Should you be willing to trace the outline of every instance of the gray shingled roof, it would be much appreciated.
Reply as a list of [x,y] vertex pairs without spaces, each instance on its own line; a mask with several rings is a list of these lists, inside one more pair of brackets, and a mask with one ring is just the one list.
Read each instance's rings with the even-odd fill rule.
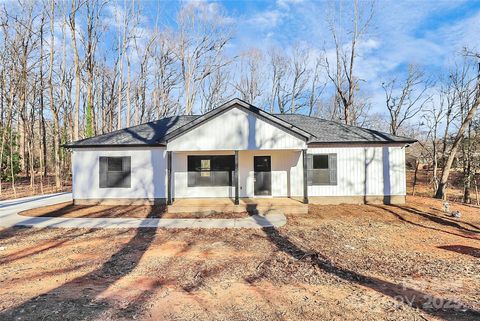
[[[343,143],[414,143],[416,140],[404,137],[396,136],[360,127],[350,126],[335,122],[324,120],[319,118],[296,114],[275,114],[271,119],[277,118],[292,125],[296,128],[311,135],[308,139],[308,144],[322,143],[320,144]],[[85,147],[120,146],[154,146],[165,145],[165,137],[181,127],[190,123],[201,116],[195,115],[186,115],[169,117],[97,136],[77,141],[71,144],[63,145],[66,147],[76,148]],[[193,126],[185,126],[186,130]]]
[[354,126],[350,126],[332,121],[325,120],[320,118],[297,114],[276,114],[275,116],[313,135],[308,141],[308,143],[385,143],[414,143],[416,140],[405,137],[397,136],[369,129]]
[[130,146],[159,145],[165,135],[174,130],[182,126],[187,124],[199,116],[193,115],[185,115],[181,116],[176,116],[168,117],[158,120],[118,130],[105,134],[77,141],[71,144],[66,144],[65,147],[90,147],[113,146]]

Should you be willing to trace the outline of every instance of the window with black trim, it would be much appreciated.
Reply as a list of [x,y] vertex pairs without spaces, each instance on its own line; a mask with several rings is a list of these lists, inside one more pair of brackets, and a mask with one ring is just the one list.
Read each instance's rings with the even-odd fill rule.
[[308,185],[337,185],[337,154],[307,154],[307,169]]
[[193,155],[187,157],[188,167],[188,187],[203,186],[233,186],[233,173],[235,169],[235,157],[232,155]]
[[99,157],[99,188],[131,188],[131,156],[125,156],[123,157]]

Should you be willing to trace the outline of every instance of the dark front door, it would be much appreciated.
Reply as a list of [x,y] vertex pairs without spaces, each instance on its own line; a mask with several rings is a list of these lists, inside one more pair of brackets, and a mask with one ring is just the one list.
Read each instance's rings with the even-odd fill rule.
[[264,195],[271,195],[271,156],[254,156],[254,194],[259,196]]

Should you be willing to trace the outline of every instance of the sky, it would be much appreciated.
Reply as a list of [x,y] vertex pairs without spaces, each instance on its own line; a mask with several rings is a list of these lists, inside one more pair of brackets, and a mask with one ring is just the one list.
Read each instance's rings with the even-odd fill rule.
[[[480,0],[473,1],[457,0],[427,0],[405,1],[375,0],[373,8],[373,18],[367,31],[358,44],[358,55],[353,73],[360,79],[360,95],[370,101],[372,112],[385,113],[385,95],[381,83],[386,83],[395,78],[404,79],[409,64],[418,65],[432,81],[437,81],[441,76],[445,78],[458,62],[465,47],[473,51],[480,52]],[[327,57],[334,54],[334,47],[328,21],[334,16],[334,10],[344,14],[345,18],[352,10],[352,1],[311,1],[305,0],[237,1],[185,0],[181,1],[171,0],[154,1],[150,0],[111,0],[107,5],[102,19],[104,23],[112,28],[100,46],[108,46],[113,53],[110,60],[117,56],[112,46],[117,41],[107,38],[120,36],[122,23],[122,7],[129,4],[133,1],[140,6],[140,28],[147,33],[156,25],[160,28],[176,28],[176,16],[183,6],[196,6],[215,19],[233,27],[233,38],[227,48],[228,55],[235,56],[251,48],[256,48],[268,52],[273,46],[290,54],[293,48],[299,45],[308,47],[311,52],[310,58],[312,66],[316,55],[326,53]],[[61,22],[57,19],[57,38],[54,45],[61,46]],[[366,10],[371,2],[360,1],[360,7]],[[347,27],[351,24],[348,18],[338,19]],[[80,23],[76,25],[80,29],[86,27]],[[8,5],[10,0],[0,0]],[[137,40],[146,42],[148,37]],[[57,52],[62,52],[60,46]],[[133,66],[135,61],[133,52]]]
[[[480,1],[429,1],[425,0],[409,1],[385,1],[377,0],[374,5],[374,14],[368,31],[359,44],[359,55],[355,69],[356,75],[362,79],[361,86],[362,94],[369,98],[374,110],[384,104],[384,95],[381,84],[391,79],[404,77],[408,64],[415,64],[421,67],[429,76],[435,79],[453,68],[464,47],[480,50]],[[347,12],[351,9],[351,1],[336,2],[326,1],[289,0],[265,1],[205,1],[195,2],[212,14],[235,26],[234,38],[228,49],[233,54],[252,47],[266,49],[274,46],[286,51],[298,44],[306,45],[318,52],[332,52],[333,46],[327,20],[334,8]],[[170,27],[174,25],[175,16],[180,7],[191,3],[191,1],[147,1],[141,3],[146,20]],[[365,6],[367,2],[360,2],[360,6]]]

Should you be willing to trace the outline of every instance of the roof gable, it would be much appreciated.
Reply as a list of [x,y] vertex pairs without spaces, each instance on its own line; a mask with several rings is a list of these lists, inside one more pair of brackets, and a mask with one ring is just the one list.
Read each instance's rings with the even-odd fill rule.
[[237,98],[235,98],[197,118],[191,122],[171,132],[165,136],[163,142],[167,142],[175,137],[184,133],[224,113],[233,108],[239,108],[255,114],[260,118],[267,122],[280,127],[298,137],[301,137],[306,140],[310,139],[311,134],[297,127],[290,123],[285,121],[246,102]]
[[167,150],[173,151],[222,150],[266,150],[303,149],[307,148],[306,142],[307,138],[278,125],[278,124],[238,105],[234,105],[205,121],[198,123],[187,130],[183,130],[178,134],[168,140],[167,146]]

